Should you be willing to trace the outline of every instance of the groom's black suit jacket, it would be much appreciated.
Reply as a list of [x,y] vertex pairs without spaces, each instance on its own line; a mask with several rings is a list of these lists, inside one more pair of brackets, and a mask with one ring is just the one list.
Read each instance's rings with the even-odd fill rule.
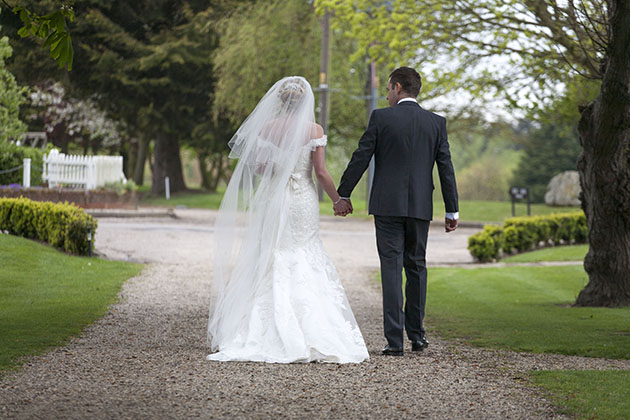
[[432,193],[434,188],[432,175],[433,165],[437,163],[441,186],[446,212],[458,212],[458,198],[455,177],[448,144],[445,118],[423,109],[416,102],[404,101],[393,107],[374,110],[371,115],[368,126],[341,179],[338,192],[343,197],[350,197],[351,193],[367,168],[373,154],[375,159],[375,170],[369,205],[369,213],[378,216],[395,216],[431,220],[433,213]]

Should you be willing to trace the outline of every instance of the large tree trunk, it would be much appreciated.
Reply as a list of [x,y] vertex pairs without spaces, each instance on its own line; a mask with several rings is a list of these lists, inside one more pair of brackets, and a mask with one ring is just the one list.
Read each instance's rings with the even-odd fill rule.
[[605,61],[605,69],[600,96],[582,112],[579,127],[579,131],[583,149],[578,162],[578,166],[583,194],[582,205],[588,221],[590,248],[583,265],[589,276],[589,282],[579,295],[575,304],[583,306],[613,306],[630,305],[630,48],[630,0],[610,1],[609,20],[611,36]]
[[158,195],[164,194],[165,188],[165,177],[169,176],[170,192],[176,192],[186,190],[186,186],[184,181],[178,140],[163,133],[161,133],[156,136],[154,148],[154,164],[152,178],[152,193]]
[[144,179],[144,173],[146,161],[148,153],[150,140],[144,136],[140,136],[138,140],[138,146],[137,153],[133,175],[133,179],[135,183],[139,186],[143,185]]

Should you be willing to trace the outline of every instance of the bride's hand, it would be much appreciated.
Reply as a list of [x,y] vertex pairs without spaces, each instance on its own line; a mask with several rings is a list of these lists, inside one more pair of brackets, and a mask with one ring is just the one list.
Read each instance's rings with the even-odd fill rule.
[[340,198],[336,203],[335,202],[333,207],[334,211],[335,216],[344,216],[344,218],[347,214],[351,214],[353,211],[352,205],[350,201],[350,200]]

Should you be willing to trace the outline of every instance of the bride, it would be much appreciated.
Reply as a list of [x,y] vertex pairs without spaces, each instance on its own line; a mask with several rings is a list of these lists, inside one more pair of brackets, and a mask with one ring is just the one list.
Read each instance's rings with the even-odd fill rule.
[[312,175],[314,166],[321,185],[334,202],[340,200],[325,166],[323,149],[327,141],[322,128],[314,122],[314,99],[310,85],[303,77],[286,77],[275,83],[244,122],[230,141],[231,157],[239,159],[223,199],[215,226],[215,259],[208,336],[213,353],[207,356],[208,361],[253,361],[279,363],[310,362],[358,363],[370,358],[335,268],[323,248],[319,235],[319,203]]

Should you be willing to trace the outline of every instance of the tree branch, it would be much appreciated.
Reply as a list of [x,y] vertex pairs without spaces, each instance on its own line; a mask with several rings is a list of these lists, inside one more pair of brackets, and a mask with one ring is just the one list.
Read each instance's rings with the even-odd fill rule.
[[[576,42],[569,37],[562,28],[562,25],[558,25],[559,22],[550,15],[544,4],[533,0],[525,0],[525,3],[535,15],[552,33],[552,39],[565,48],[568,54],[561,54],[566,59],[571,58],[573,62],[578,63],[594,74],[599,74],[599,70],[594,66],[587,54],[586,57],[580,54],[575,51],[576,46]],[[556,10],[565,13],[560,7],[556,7]],[[582,49],[584,48],[580,45],[577,45]]]

